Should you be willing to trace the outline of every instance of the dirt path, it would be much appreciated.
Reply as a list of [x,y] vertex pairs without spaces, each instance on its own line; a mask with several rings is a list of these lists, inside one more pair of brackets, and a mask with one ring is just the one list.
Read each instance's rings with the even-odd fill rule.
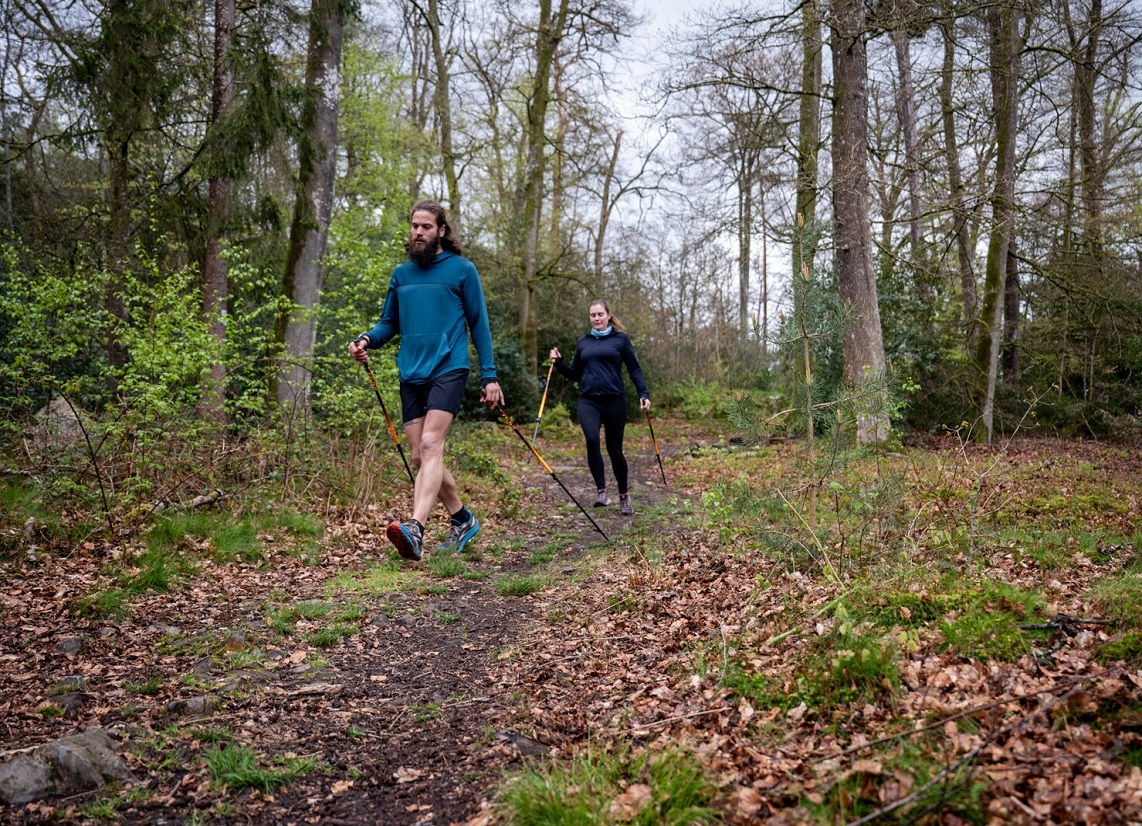
[[[145,793],[118,793],[113,818],[121,823],[460,824],[479,816],[498,787],[503,770],[538,745],[529,739],[528,700],[503,686],[500,669],[521,667],[506,656],[542,618],[532,598],[501,595],[495,584],[504,575],[571,576],[589,545],[598,547],[601,537],[537,462],[515,467],[530,512],[540,515],[524,524],[487,524],[468,558],[472,577],[428,578],[425,587],[360,598],[368,612],[358,631],[316,656],[304,644],[275,640],[266,625],[267,605],[322,599],[329,579],[393,554],[383,539],[383,522],[365,527],[358,539],[314,568],[284,556],[267,569],[219,573],[184,593],[145,600],[123,622],[93,621],[77,628],[61,607],[46,616],[43,605],[60,605],[58,582],[88,577],[94,560],[81,555],[48,563],[50,570],[28,570],[5,605],[6,630],[0,632],[6,652],[22,650],[19,671],[0,682],[0,708],[6,716],[6,749],[34,745],[96,725],[118,734]],[[204,732],[224,730],[265,757],[296,755],[317,758],[319,768],[268,793],[220,790],[203,768],[200,752],[210,744]],[[618,516],[617,496],[607,509],[590,508],[592,484],[584,467],[555,465],[558,475],[615,542],[640,519]],[[0,810],[4,823],[55,822],[61,810],[74,822],[94,822],[91,797]],[[666,500],[653,452],[631,445],[629,458],[636,511]],[[78,676],[83,687],[73,706],[60,718],[41,713],[62,677]],[[222,668],[205,652],[219,647],[260,652],[239,667]],[[202,696],[217,706],[204,714],[170,713],[170,703]],[[162,688],[149,697],[130,691],[151,676],[160,675]],[[82,651],[66,655],[58,647],[67,638],[83,639]]]
[[[513,646],[540,618],[531,599],[500,596],[492,578],[451,587],[443,594],[410,594],[402,617],[418,616],[413,625],[390,621],[354,640],[330,658],[330,678],[345,688],[334,700],[298,698],[281,710],[295,719],[298,749],[320,742],[325,761],[334,769],[328,778],[292,784],[278,802],[272,822],[427,824],[462,823],[477,816],[497,788],[502,770],[532,747],[526,698],[511,696],[497,678],[497,655]],[[556,575],[573,573],[576,558],[602,538],[546,473],[527,469],[518,484],[540,494],[540,505],[557,509],[550,523],[510,526],[523,542],[495,563],[477,562],[476,567],[494,566],[498,573],[533,573],[532,553],[559,537],[562,546],[550,568]],[[618,541],[634,522],[618,515],[616,502],[603,509],[591,508],[583,495],[592,488],[586,469],[562,467],[555,472],[610,537]],[[635,483],[631,488],[641,507],[657,503],[666,496],[661,487]],[[658,469],[652,457],[631,453],[632,477],[645,480]],[[361,774],[352,787],[334,795],[329,789],[355,769]],[[367,732],[363,737],[347,738],[343,732],[351,724]],[[488,531],[503,538],[503,525]]]

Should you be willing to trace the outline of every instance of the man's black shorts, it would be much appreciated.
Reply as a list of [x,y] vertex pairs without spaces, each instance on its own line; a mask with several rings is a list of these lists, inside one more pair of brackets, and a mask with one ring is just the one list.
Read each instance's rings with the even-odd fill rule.
[[446,373],[431,381],[424,384],[400,383],[403,424],[425,417],[428,410],[443,410],[456,415],[460,409],[470,372],[467,368]]

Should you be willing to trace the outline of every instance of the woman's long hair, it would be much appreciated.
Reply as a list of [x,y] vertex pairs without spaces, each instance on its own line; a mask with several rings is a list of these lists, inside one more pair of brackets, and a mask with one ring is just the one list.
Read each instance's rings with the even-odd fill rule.
[[601,299],[590,302],[589,309],[595,306],[600,306],[604,308],[608,314],[608,323],[617,331],[622,332],[626,332],[626,328],[618,318],[614,315],[606,301]]
[[430,199],[426,199],[418,202],[414,205],[409,216],[419,211],[430,212],[435,216],[437,227],[444,227],[444,234],[439,238],[441,249],[463,256],[463,247],[454,235],[448,222],[446,212],[439,202]]

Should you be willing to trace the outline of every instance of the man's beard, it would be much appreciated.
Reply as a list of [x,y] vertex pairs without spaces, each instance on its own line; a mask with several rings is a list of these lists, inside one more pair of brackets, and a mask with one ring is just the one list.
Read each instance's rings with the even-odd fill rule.
[[423,246],[418,246],[417,242],[412,239],[405,241],[405,248],[409,258],[421,267],[429,267],[434,261],[436,256],[441,248],[439,236],[429,241],[423,243]]

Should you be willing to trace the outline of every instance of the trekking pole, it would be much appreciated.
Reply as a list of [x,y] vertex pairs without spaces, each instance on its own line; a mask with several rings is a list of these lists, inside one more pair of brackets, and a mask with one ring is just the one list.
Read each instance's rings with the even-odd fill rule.
[[533,434],[532,443],[536,442],[544,409],[552,372],[554,368],[555,360],[552,358],[547,374],[543,392],[535,423],[535,429]]
[[381,408],[392,440],[400,454],[404,466],[411,482],[415,485],[415,481],[394,426],[382,397],[367,359],[362,362]]
[[546,462],[535,448],[518,429],[503,407],[499,406],[499,411],[501,415],[511,428],[545,469],[564,491],[608,543],[610,542],[609,538],[596,522],[558,477],[553,469]]
[[645,413],[652,440],[653,445],[665,488],[668,486],[658,445],[654,432],[649,411],[645,411]]

